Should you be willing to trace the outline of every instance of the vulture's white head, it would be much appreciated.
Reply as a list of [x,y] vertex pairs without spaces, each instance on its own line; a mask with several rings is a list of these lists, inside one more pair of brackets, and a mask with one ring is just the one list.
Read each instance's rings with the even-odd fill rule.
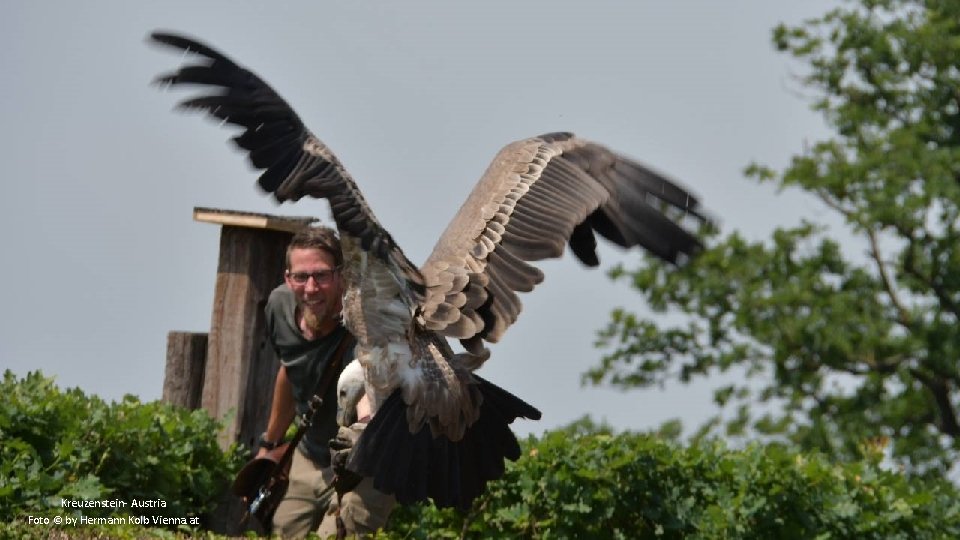
[[363,369],[358,360],[354,359],[343,370],[338,380],[337,387],[337,421],[340,426],[348,427],[358,420],[356,406],[365,393]]

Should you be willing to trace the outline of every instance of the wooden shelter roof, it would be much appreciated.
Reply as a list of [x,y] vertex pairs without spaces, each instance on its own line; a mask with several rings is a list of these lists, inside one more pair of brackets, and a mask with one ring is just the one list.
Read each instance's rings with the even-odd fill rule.
[[194,207],[193,212],[194,221],[251,228],[276,230],[294,233],[320,220],[313,217],[278,216],[269,214],[202,207]]

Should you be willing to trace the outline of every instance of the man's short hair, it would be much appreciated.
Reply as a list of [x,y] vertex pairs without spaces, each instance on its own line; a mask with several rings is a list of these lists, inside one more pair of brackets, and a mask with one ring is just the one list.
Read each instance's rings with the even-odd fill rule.
[[312,226],[306,228],[295,234],[288,245],[286,252],[286,268],[290,269],[290,254],[293,249],[317,249],[325,251],[332,255],[335,261],[335,265],[338,267],[342,266],[343,258],[340,240],[335,230],[329,227],[323,226]]

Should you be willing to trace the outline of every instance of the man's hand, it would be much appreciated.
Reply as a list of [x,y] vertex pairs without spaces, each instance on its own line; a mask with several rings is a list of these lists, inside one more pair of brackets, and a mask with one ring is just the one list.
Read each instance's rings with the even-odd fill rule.
[[273,449],[260,448],[254,457],[256,459],[263,458],[267,458],[275,462],[279,462],[287,448],[289,442],[285,442]]
[[335,474],[334,485],[337,492],[341,495],[353,489],[362,480],[361,476],[347,469],[347,465],[353,447],[362,434],[366,424],[357,422],[349,427],[340,427],[336,436],[329,443],[331,454],[331,465]]

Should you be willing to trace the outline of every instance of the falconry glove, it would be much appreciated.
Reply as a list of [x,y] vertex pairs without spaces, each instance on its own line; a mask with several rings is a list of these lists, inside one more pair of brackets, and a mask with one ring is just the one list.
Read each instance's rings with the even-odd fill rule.
[[367,424],[358,422],[348,427],[340,427],[336,436],[329,443],[331,455],[331,465],[335,474],[334,486],[338,494],[343,494],[353,489],[362,480],[362,476],[349,470],[347,465],[353,448]]

